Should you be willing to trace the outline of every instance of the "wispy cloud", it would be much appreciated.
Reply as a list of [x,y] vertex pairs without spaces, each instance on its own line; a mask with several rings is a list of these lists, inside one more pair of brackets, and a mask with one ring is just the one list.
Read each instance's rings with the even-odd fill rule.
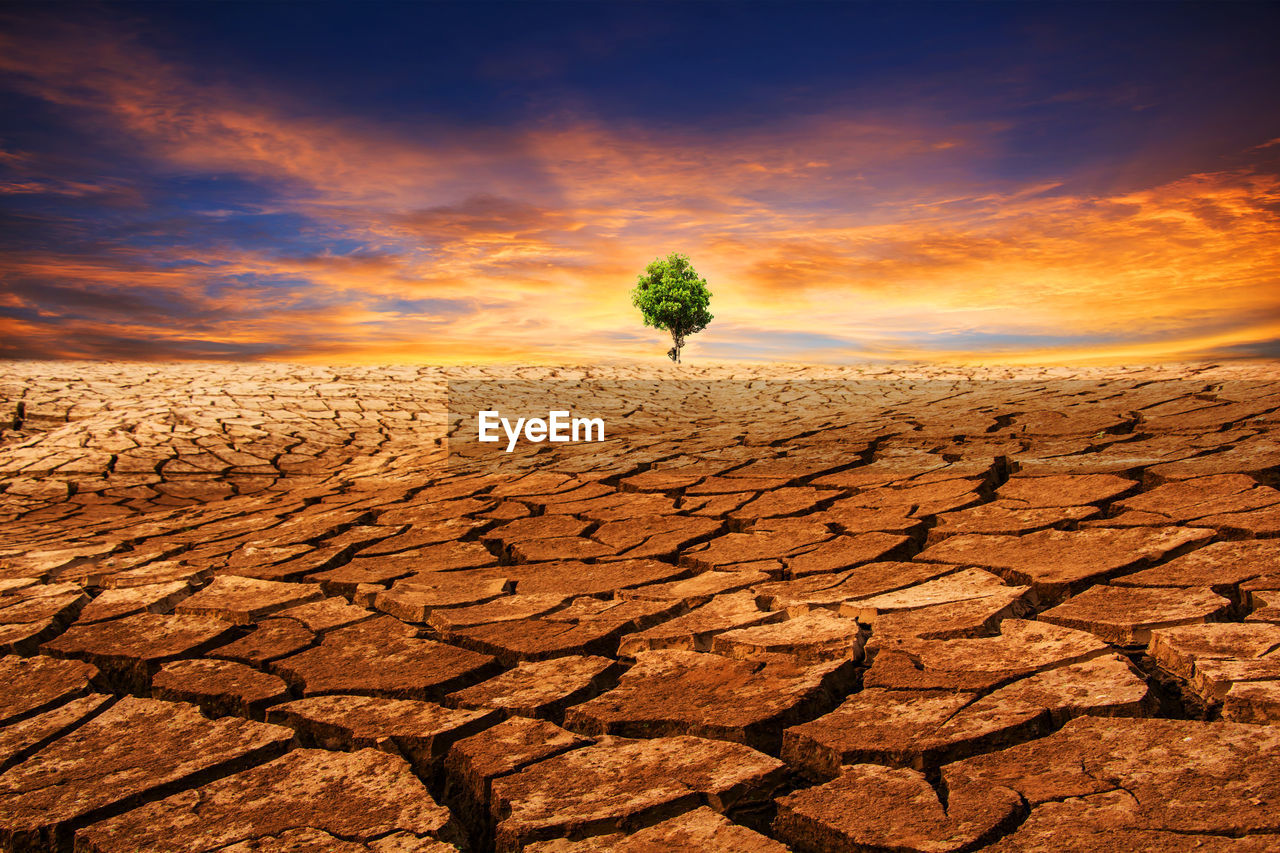
[[[879,358],[1071,360],[1084,357],[1157,358],[1240,350],[1280,337],[1280,180],[1259,161],[1205,170],[1139,189],[1083,192],[1066,173],[1002,179],[991,166],[1003,155],[999,123],[948,119],[922,110],[821,112],[727,134],[699,128],[650,127],[562,111],[499,129],[421,120],[405,125],[316,112],[282,92],[257,90],[174,63],[112,29],[47,24],[41,33],[0,31],[0,66],[11,88],[46,105],[78,133],[105,141],[94,166],[70,166],[45,152],[0,148],[0,196],[27,206],[10,208],[26,239],[7,243],[0,258],[0,356],[297,358],[352,360],[574,359],[661,353],[660,333],[640,329],[626,292],[648,259],[675,250],[687,252],[712,285],[716,322],[692,343],[711,356],[832,361]],[[1252,152],[1264,159],[1274,139]]]

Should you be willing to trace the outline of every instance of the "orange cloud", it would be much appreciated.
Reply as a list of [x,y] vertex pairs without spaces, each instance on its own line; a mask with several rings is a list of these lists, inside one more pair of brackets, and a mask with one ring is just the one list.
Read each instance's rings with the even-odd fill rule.
[[[711,282],[717,321],[692,344],[710,354],[837,361],[873,357],[1067,361],[1087,357],[1159,359],[1280,339],[1280,179],[1249,168],[1201,172],[1145,189],[1083,195],[1058,178],[994,186],[976,177],[975,164],[990,155],[991,126],[957,125],[924,115],[818,115],[726,136],[699,130],[657,130],[561,115],[499,135],[450,126],[424,136],[339,116],[317,116],[282,96],[208,83],[122,37],[105,37],[68,26],[40,40],[0,32],[0,66],[33,95],[141,146],[166,169],[203,174],[232,173],[270,187],[270,207],[315,222],[317,251],[308,253],[229,245],[116,246],[96,253],[12,252],[0,260],[10,351],[81,357],[116,351],[132,338],[173,345],[146,350],[160,357],[201,351],[199,341],[231,357],[366,360],[572,359],[662,353],[661,333],[641,328],[627,293],[646,261],[678,248]],[[78,195],[96,185],[30,179],[0,185],[0,192]],[[101,300],[135,299],[131,319],[109,312]],[[6,161],[25,169],[25,155],[8,153]]]

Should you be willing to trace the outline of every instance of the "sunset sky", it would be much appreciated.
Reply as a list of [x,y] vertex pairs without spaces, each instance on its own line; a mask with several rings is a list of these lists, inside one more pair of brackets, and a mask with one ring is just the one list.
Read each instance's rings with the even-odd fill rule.
[[691,339],[686,358],[836,363],[904,359],[1006,363],[1280,357],[1280,4],[1082,3],[248,3],[0,4],[0,358],[304,360],[322,362],[578,362],[609,358],[663,358],[670,339],[642,325],[628,293],[646,262],[675,250],[688,254],[713,291],[711,327]]

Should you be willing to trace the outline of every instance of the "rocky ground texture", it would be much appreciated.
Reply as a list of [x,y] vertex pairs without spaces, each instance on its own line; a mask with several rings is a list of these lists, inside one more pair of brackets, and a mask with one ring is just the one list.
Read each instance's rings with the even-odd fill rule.
[[[1280,847],[1280,370],[1265,364],[1069,369],[696,367],[468,368],[6,363],[0,373],[0,849],[20,851],[377,851],[699,851],[1263,851]],[[610,438],[564,456],[536,446],[484,460],[465,455],[446,418],[447,380],[574,383],[591,382]],[[680,381],[710,383],[700,409],[659,403]]]

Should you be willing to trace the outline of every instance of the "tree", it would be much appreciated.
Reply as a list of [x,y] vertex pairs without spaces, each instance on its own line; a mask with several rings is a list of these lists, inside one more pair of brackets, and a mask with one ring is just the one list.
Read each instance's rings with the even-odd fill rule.
[[674,345],[667,355],[675,362],[680,363],[680,351],[685,344],[686,337],[704,329],[714,317],[708,310],[711,295],[706,280],[698,277],[687,256],[673,252],[664,259],[656,259],[647,266],[631,293],[632,302],[641,312],[645,325],[670,332]]

